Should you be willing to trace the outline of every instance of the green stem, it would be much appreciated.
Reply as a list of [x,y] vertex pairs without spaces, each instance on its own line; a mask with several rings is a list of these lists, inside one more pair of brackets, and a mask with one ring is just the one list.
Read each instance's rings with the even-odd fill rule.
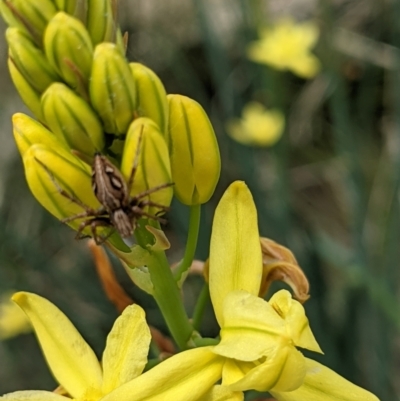
[[193,261],[197,245],[198,236],[199,232],[201,211],[201,205],[192,205],[190,208],[189,228],[187,240],[184,257],[175,272],[175,280],[179,281],[183,273],[185,273],[190,267]]
[[148,248],[154,244],[154,237],[145,227],[145,223],[138,225],[135,235],[136,240],[141,247],[148,250],[150,254],[146,258],[146,262],[154,289],[152,294],[165,320],[171,334],[180,349],[187,349],[193,330],[183,305],[181,294],[173,275],[164,251],[155,251]]
[[197,331],[201,330],[200,329],[202,317],[203,317],[205,308],[209,300],[209,287],[206,283],[202,289],[197,300],[197,301],[193,314],[192,320],[193,328]]
[[[146,265],[150,274],[150,278],[153,285],[153,290],[152,295],[155,299],[169,329],[171,335],[180,349],[183,350],[189,348],[189,344],[193,332],[193,328],[189,320],[183,305],[181,294],[173,275],[164,251],[151,249],[155,244],[155,237],[146,228],[146,221],[142,222],[140,221],[135,232],[135,237],[143,252],[141,263]],[[139,260],[134,260],[135,257],[133,253],[124,253],[109,244],[107,244],[114,253],[124,261],[129,268],[135,268]]]
[[157,303],[161,311],[172,336],[181,350],[187,349],[193,332],[193,328],[190,323],[182,302],[181,294],[172,274],[168,261],[164,252],[152,252],[148,260],[148,267],[154,288],[153,296]]

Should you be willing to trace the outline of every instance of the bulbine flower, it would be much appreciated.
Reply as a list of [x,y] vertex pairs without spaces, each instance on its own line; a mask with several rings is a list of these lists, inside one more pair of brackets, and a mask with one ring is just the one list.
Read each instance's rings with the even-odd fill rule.
[[252,389],[260,391],[269,391],[278,401],[332,401],[336,400],[357,401],[377,401],[374,395],[354,385],[322,365],[305,357],[297,348],[303,348],[316,352],[322,352],[312,333],[303,306],[297,301],[293,299],[288,291],[282,290],[273,295],[268,302],[258,296],[263,276],[263,262],[257,222],[257,214],[251,194],[243,182],[235,182],[226,191],[217,208],[214,219],[210,249],[209,268],[209,278],[210,294],[217,320],[221,328],[220,334],[221,342],[213,348],[213,352],[226,358],[222,374],[222,384],[229,387],[232,391],[244,391]]
[[285,121],[283,113],[276,109],[269,110],[259,103],[255,102],[250,102],[244,107],[241,119],[234,119],[228,122],[226,129],[231,138],[242,144],[258,146],[262,147],[267,146],[272,146],[281,138],[284,129]]
[[250,44],[248,50],[248,55],[249,59],[262,64],[266,64],[279,70],[289,70],[300,77],[307,78],[311,78],[317,74],[320,68],[320,63],[317,57],[310,52],[317,40],[319,35],[319,30],[315,23],[310,21],[301,23],[297,23],[289,18],[285,18],[270,27],[262,28],[259,33],[260,39]]
[[[14,294],[13,299],[23,310],[31,321],[51,371],[64,390],[76,401],[171,401],[196,401],[209,392],[220,376],[222,367],[222,358],[218,361],[208,347],[187,351],[167,359],[146,373],[142,373],[146,365],[151,335],[145,320],[144,310],[136,305],[128,306],[116,321],[108,336],[101,364],[97,359],[93,351],[69,320],[57,307],[47,300],[35,294],[22,292]],[[71,398],[47,391],[19,391],[4,395],[0,400],[15,401],[67,401]],[[217,396],[220,392],[207,400],[220,400]]]

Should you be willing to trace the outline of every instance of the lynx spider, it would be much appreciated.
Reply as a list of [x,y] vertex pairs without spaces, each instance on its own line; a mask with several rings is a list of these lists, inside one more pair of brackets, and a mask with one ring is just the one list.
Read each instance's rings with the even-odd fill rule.
[[[158,208],[162,211],[167,211],[169,207],[154,202],[149,199],[143,199],[149,195],[162,189],[174,185],[171,183],[167,183],[156,186],[131,197],[130,193],[134,180],[138,165],[141,143],[142,143],[143,127],[139,137],[133,165],[128,182],[126,182],[121,172],[103,155],[96,152],[92,166],[92,188],[95,195],[102,206],[98,209],[94,209],[86,205],[74,196],[62,189],[50,171],[42,162],[38,161],[48,173],[58,192],[63,196],[84,209],[84,211],[61,220],[64,224],[79,219],[87,218],[81,222],[77,230],[76,239],[81,239],[87,237],[81,233],[85,228],[90,226],[93,238],[98,246],[104,243],[115,230],[124,238],[130,237],[133,233],[136,227],[138,218],[145,217],[161,222],[166,221],[158,216],[147,213],[143,209],[147,206],[153,206]],[[97,234],[97,227],[110,227],[113,229],[104,237]]]

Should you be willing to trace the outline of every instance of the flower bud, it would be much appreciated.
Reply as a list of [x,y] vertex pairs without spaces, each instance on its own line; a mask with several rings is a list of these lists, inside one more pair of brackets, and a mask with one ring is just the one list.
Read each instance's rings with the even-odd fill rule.
[[77,89],[79,93],[85,93],[89,78],[91,68],[93,53],[93,48],[90,37],[84,25],[77,19],[63,12],[59,12],[50,21],[45,32],[44,39],[44,46],[46,55],[50,63],[70,86]]
[[93,44],[96,45],[102,42],[116,42],[116,34],[118,27],[116,20],[115,10],[113,10],[112,2],[109,0],[89,0],[87,26]]
[[115,44],[107,43],[102,43],[95,48],[89,89],[91,102],[103,122],[105,132],[119,135],[125,134],[130,124],[135,116],[135,84],[128,64],[126,60],[122,55]]
[[188,205],[201,204],[207,202],[213,194],[220,175],[220,157],[218,145],[213,128],[203,108],[195,101],[187,97],[179,95],[168,95],[169,107],[169,120],[168,143],[171,160],[171,168],[175,194],[181,202]]
[[6,36],[9,47],[9,56],[12,60],[18,70],[29,84],[33,88],[39,93],[42,93],[51,83],[59,80],[60,79],[57,73],[50,65],[45,57],[43,52],[33,43],[28,34],[18,28],[8,28],[6,32]]
[[12,116],[13,128],[13,132],[16,143],[22,157],[30,147],[35,144],[42,144],[52,148],[57,148],[63,145],[52,132],[47,129],[40,123],[28,116],[22,113],[17,113]]
[[70,15],[76,16],[75,13],[79,7],[80,2],[81,3],[86,3],[79,0],[54,0],[55,3],[59,11],[63,11]]
[[[121,171],[128,182],[133,167],[137,162],[137,170],[135,174],[131,191],[131,195],[133,196],[160,185],[172,183],[171,178],[170,163],[167,146],[165,140],[158,127],[153,121],[147,118],[138,118],[129,127],[124,148],[121,165]],[[151,201],[162,205],[169,206],[171,202],[173,194],[172,186],[168,186],[152,193],[148,197]],[[149,207],[148,213],[155,214],[160,211],[160,208],[154,207]],[[140,151],[138,160],[136,160],[137,150],[138,143],[140,146]]]
[[47,125],[56,136],[62,141],[67,143],[70,148],[77,150],[88,156],[93,156],[96,151],[102,151],[104,146],[104,137],[101,124],[96,115],[89,105],[71,89],[62,83],[54,83],[46,90],[41,99],[42,113],[44,119]]
[[[26,178],[29,187],[32,193],[42,206],[57,218],[61,219],[75,215],[84,212],[83,208],[60,193],[60,188],[73,198],[78,199],[84,204],[95,209],[100,207],[91,187],[91,168],[61,146],[57,147],[51,147],[40,144],[34,144],[24,154],[23,159]],[[68,223],[72,228],[77,229],[82,219],[78,219]]]
[[49,0],[34,1],[24,0],[2,0],[0,3],[0,10],[3,17],[8,25],[20,28],[26,32],[38,46],[42,46],[42,39],[44,31],[49,20],[55,15],[57,11],[53,1]]
[[153,120],[160,128],[161,132],[165,135],[167,131],[168,115],[168,102],[165,89],[160,79],[152,70],[140,63],[129,63],[135,82],[136,88],[136,108],[140,117],[147,117]]
[[40,95],[27,81],[23,75],[18,69],[14,63],[12,59],[8,58],[8,66],[12,80],[18,92],[22,99],[25,104],[39,120],[42,120],[40,102]]

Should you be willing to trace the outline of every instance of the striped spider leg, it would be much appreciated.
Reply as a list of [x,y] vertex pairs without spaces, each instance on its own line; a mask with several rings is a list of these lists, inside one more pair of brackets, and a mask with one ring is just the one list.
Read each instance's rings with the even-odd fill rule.
[[94,209],[84,204],[81,200],[65,191],[56,180],[51,172],[44,163],[37,159],[35,160],[44,168],[60,195],[81,207],[84,211],[80,213],[61,219],[61,223],[67,223],[75,220],[87,218],[79,224],[75,239],[82,239],[88,237],[82,233],[84,229],[89,226],[91,230],[92,236],[97,245],[104,243],[112,233],[112,229],[105,237],[98,234],[97,229],[99,227],[109,227],[114,228],[108,216],[106,209],[102,205],[99,209]]

